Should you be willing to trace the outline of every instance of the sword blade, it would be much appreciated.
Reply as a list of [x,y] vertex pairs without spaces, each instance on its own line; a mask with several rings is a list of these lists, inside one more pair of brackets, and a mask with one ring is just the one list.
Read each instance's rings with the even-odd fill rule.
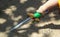
[[32,18],[27,18],[27,19],[23,21],[11,29],[10,31],[12,31],[18,28],[23,24],[26,22],[27,22]]

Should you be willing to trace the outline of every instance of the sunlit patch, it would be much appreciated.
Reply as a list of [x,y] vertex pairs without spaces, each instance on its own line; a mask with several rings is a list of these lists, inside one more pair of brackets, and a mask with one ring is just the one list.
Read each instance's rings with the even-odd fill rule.
[[33,37],[43,37],[44,34],[41,33],[39,34],[35,32],[34,32],[30,35],[28,36]]
[[6,29],[7,34],[10,30],[12,28],[8,26]]
[[12,14],[12,10],[8,8],[9,9],[4,10],[5,12],[4,13],[8,15],[11,15]]
[[14,11],[17,9],[16,6],[10,6],[10,8],[13,12]]
[[53,17],[57,15],[53,14],[53,12],[49,14],[49,17]]
[[3,18],[0,18],[0,24],[4,24],[7,20]]
[[29,28],[29,27],[31,23],[30,21],[29,23],[27,23],[20,27],[19,29],[22,28],[22,29],[25,28]]
[[23,18],[21,17],[23,16],[18,16],[16,17],[12,16],[11,19],[14,21],[18,21]]
[[60,20],[51,20],[52,23],[58,25],[60,25]]
[[60,37],[60,29],[56,30],[55,28],[53,31],[52,29],[51,36],[49,37],[53,36],[51,37]]
[[51,23],[53,22],[48,21],[50,22],[41,22],[35,25],[38,27],[42,27]]
[[28,7],[26,10],[27,12],[37,10],[33,7]]
[[37,30],[40,32],[38,33],[49,34],[53,31],[52,30],[48,28],[47,29],[43,29]]
[[38,37],[38,34],[35,32],[34,31],[31,35],[31,37]]
[[24,4],[24,3],[28,1],[26,0],[20,0],[20,3]]
[[51,13],[50,12],[49,17],[52,19],[49,19],[54,21],[55,20],[54,16],[57,16],[55,14]]
[[13,24],[13,25],[17,25],[19,23],[15,21]]
[[4,32],[0,32],[0,37],[8,37],[8,35]]
[[22,33],[27,31],[25,30],[22,30],[18,31],[18,33]]
[[43,0],[40,2],[44,3],[48,0]]
[[11,6],[7,8],[8,9],[3,10],[5,14],[9,15],[10,17],[13,13],[13,11],[15,11],[17,9],[16,6]]

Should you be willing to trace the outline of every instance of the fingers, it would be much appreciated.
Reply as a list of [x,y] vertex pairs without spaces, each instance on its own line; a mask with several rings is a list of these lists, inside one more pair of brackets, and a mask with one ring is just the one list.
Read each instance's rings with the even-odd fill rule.
[[38,10],[37,11],[37,12],[41,12],[42,13],[50,8],[54,6],[58,3],[58,0],[50,0],[48,1],[44,4],[45,5],[40,6]]

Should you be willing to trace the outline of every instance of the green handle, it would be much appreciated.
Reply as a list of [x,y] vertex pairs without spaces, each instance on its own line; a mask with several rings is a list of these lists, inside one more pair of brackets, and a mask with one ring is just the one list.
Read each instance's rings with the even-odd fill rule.
[[43,15],[39,12],[35,12],[33,16],[35,17],[33,18],[39,18]]

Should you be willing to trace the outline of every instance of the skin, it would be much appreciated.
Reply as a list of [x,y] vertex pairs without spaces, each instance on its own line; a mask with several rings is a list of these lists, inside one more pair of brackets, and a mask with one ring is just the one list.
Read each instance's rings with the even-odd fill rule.
[[44,13],[44,11],[48,10],[48,9],[57,5],[58,4],[58,0],[48,0],[47,2],[38,8],[37,12]]

